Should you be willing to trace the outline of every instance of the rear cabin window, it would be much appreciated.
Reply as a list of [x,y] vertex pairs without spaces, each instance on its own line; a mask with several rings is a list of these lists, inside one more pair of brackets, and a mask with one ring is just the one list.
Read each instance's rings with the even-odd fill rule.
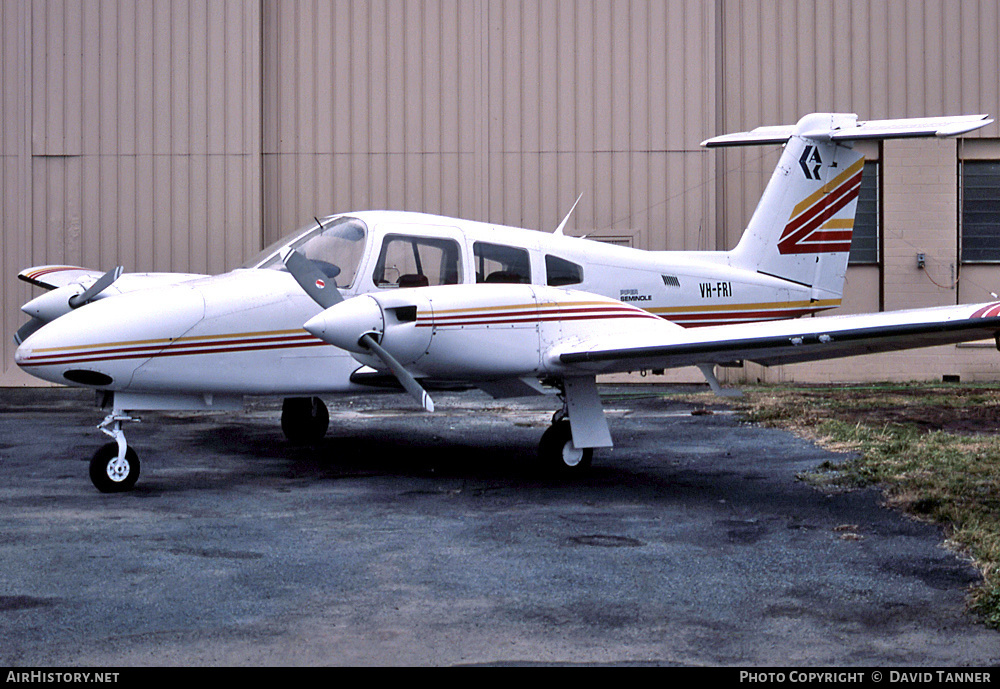
[[376,286],[382,288],[435,286],[433,285],[457,284],[461,281],[460,264],[460,252],[458,243],[449,239],[390,234],[385,237],[372,279]]
[[531,284],[531,278],[528,252],[524,249],[513,247],[482,242],[474,242],[473,249],[477,283],[506,283]]
[[578,284],[583,281],[583,270],[581,266],[568,260],[546,254],[545,259],[547,285],[552,286],[563,286],[567,285]]

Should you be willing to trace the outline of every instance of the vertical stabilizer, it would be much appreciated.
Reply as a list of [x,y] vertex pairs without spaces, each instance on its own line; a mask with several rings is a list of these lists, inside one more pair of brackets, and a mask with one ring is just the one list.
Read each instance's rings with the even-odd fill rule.
[[865,158],[847,145],[811,137],[806,134],[821,125],[831,128],[838,126],[837,118],[849,118],[850,126],[857,120],[852,115],[811,115],[801,120],[787,141],[778,164],[738,245],[731,254],[734,265],[811,287],[814,299],[839,298],[842,294]]
[[702,143],[707,147],[784,144],[783,154],[739,243],[729,255],[732,265],[811,287],[813,300],[839,298],[842,294],[865,158],[852,148],[852,141],[918,137],[952,137],[984,127],[994,121],[985,115],[974,115],[866,121],[860,123],[854,114],[816,113],[804,117],[795,125],[761,127],[751,131],[714,137]]

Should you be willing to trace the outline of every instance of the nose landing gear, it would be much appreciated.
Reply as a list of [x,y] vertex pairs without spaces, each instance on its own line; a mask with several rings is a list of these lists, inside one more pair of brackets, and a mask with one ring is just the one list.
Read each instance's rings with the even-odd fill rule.
[[122,427],[123,422],[136,420],[126,414],[113,412],[107,416],[98,428],[115,441],[106,444],[99,448],[91,460],[89,470],[91,481],[98,490],[104,493],[113,493],[131,490],[139,479],[140,463],[134,449],[128,447]]

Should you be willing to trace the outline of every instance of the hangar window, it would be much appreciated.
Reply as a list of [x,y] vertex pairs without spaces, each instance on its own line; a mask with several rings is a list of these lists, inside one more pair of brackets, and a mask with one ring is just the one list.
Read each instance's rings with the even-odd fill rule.
[[879,174],[879,161],[869,161],[864,163],[861,187],[859,194],[849,257],[849,263],[853,265],[878,264],[880,257],[879,251],[880,247],[879,224],[880,215]]
[[961,166],[961,258],[963,262],[1000,262],[1000,161],[992,160],[964,160]]
[[583,281],[583,270],[581,266],[568,260],[546,254],[545,259],[547,282],[548,286],[563,286],[567,285],[578,284]]
[[512,283],[531,284],[531,278],[528,253],[525,249],[483,242],[474,242],[473,249],[477,283]]
[[459,283],[461,275],[460,270],[460,252],[458,243],[451,239],[388,234],[384,239],[382,247],[373,275],[374,284],[380,288],[417,287]]

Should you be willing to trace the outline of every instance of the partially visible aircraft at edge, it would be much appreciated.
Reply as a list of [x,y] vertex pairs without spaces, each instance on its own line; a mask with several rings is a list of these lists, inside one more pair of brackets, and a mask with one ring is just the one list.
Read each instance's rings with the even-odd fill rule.
[[318,441],[328,431],[329,415],[320,395],[365,393],[389,387],[407,391],[426,411],[433,411],[432,391],[458,385],[479,388],[498,398],[556,393],[562,404],[538,444],[541,463],[572,475],[589,467],[594,449],[613,445],[596,384],[597,374],[699,366],[714,391],[721,392],[713,367],[741,360],[773,365],[1000,337],[1000,302],[855,315],[798,318],[840,305],[864,160],[853,147],[855,140],[957,136],[992,123],[987,115],[860,121],[855,114],[816,113],[796,123],[707,139],[704,147],[783,144],[779,162],[737,247],[727,251],[644,251],[563,235],[567,219],[552,233],[408,212],[370,211],[328,216],[264,251],[241,267],[219,276],[167,273],[123,274],[52,265],[24,269],[18,277],[48,291],[21,307],[32,319],[17,332],[16,364],[45,381],[93,389],[107,414],[99,428],[114,440],[97,450],[90,464],[90,478],[102,493],[130,490],[141,468],[136,452],[126,441],[123,426],[138,410],[241,410],[244,396],[284,396],[281,425],[289,441],[306,444]]

